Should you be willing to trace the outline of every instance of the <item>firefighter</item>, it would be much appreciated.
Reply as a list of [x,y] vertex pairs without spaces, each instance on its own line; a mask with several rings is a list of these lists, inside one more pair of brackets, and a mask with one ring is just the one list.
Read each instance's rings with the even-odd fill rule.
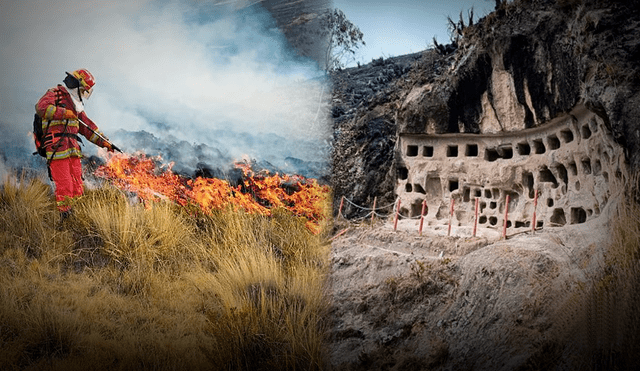
[[80,147],[81,139],[77,134],[81,134],[91,142],[112,152],[116,148],[99,130],[95,123],[89,119],[84,111],[84,103],[91,96],[95,82],[93,75],[86,69],[79,69],[70,73],[66,72],[67,76],[63,81],[65,86],[59,84],[55,87],[48,90],[36,104],[35,109],[40,118],[44,135],[43,147],[46,151],[46,156],[50,178],[55,185],[55,195],[57,207],[61,214],[61,220],[67,219],[71,212],[70,200],[83,194],[83,182],[81,160],[82,155]]

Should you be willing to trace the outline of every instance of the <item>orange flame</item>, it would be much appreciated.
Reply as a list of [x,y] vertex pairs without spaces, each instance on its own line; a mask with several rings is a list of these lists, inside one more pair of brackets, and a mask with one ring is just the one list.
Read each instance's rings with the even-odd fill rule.
[[321,232],[321,226],[325,218],[324,206],[329,196],[329,187],[318,184],[315,179],[309,179],[299,176],[271,175],[267,172],[255,174],[248,163],[235,163],[237,167],[242,169],[245,177],[242,185],[232,186],[225,180],[199,177],[192,179],[179,176],[171,171],[171,163],[166,169],[158,168],[155,160],[144,155],[131,156],[124,154],[112,154],[106,165],[101,166],[95,171],[95,175],[110,180],[117,188],[135,193],[144,202],[162,199],[168,199],[181,205],[196,204],[206,213],[231,205],[235,209],[267,216],[271,216],[271,210],[277,208],[285,208],[295,215],[307,218],[306,227],[315,234]]

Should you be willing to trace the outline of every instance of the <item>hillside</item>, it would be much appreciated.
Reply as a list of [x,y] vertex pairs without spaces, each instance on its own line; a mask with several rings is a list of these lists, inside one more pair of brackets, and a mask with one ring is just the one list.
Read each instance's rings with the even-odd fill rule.
[[[625,148],[627,160],[635,170],[640,164],[640,133],[637,119],[640,99],[639,84],[640,33],[638,7],[626,2],[572,1],[517,1],[509,3],[464,29],[464,35],[454,53],[442,55],[431,49],[415,55],[375,61],[367,65],[338,71],[333,77],[334,150],[332,154],[332,183],[337,196],[345,196],[360,205],[370,205],[376,195],[383,204],[393,202],[397,160],[394,151],[398,134],[404,133],[484,133],[487,120],[499,121],[503,131],[520,130],[541,125],[581,104],[598,114],[610,129],[617,142]],[[500,107],[508,101],[513,107]],[[511,81],[507,87],[501,80]]]
[[[379,60],[334,73],[334,150],[331,156],[335,214],[342,200],[345,204],[333,230],[345,232],[332,243],[332,333],[331,364],[337,369],[449,370],[628,369],[638,362],[638,323],[632,312],[638,301],[638,227],[637,200],[640,134],[638,117],[640,37],[638,3],[591,1],[517,1],[501,4],[496,11],[472,24],[458,24],[463,37],[441,54],[433,49],[407,56]],[[377,205],[401,205],[397,232],[394,228],[391,208],[376,210],[388,217],[367,222],[374,199]],[[478,233],[473,237],[474,199],[479,201]],[[418,235],[422,201],[426,202],[424,234]],[[449,217],[449,200],[456,210]]]

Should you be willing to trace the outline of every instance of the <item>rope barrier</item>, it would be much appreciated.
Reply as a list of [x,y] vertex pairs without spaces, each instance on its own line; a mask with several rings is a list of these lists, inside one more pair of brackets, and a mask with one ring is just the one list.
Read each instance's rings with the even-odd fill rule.
[[[369,208],[361,206],[356,204],[352,201],[346,197],[343,196],[346,201],[350,204],[358,209],[368,211],[373,211],[374,209],[374,208]],[[375,209],[376,210],[387,209],[391,207],[395,206],[395,201],[394,203],[384,206],[375,206]]]
[[[342,216],[342,209],[345,200],[354,207],[360,210],[369,211],[366,215],[358,218],[350,219],[354,222],[363,221],[370,218],[371,225],[373,225],[375,217],[383,219],[387,218],[393,214],[393,225],[394,231],[397,231],[397,224],[400,219],[411,220],[419,220],[419,235],[422,236],[423,223],[426,216],[425,211],[428,210],[426,199],[422,203],[422,210],[420,215],[415,216],[403,215],[400,210],[401,201],[398,197],[395,202],[381,207],[377,207],[377,197],[374,196],[373,207],[369,208],[358,205],[346,197],[342,196],[338,216]],[[508,218],[510,197],[507,193],[505,196],[505,210],[503,220],[503,227],[501,235],[503,239],[507,239]],[[534,198],[533,207],[531,232],[535,234],[536,228],[536,213],[539,190],[536,189]],[[475,197],[473,229],[472,236],[476,238],[477,226],[479,219],[478,213],[479,199]],[[447,231],[447,236],[451,235],[452,223],[455,209],[454,208],[455,203],[454,198],[451,198],[449,214],[449,219]],[[377,211],[392,208],[391,212],[385,215]]]

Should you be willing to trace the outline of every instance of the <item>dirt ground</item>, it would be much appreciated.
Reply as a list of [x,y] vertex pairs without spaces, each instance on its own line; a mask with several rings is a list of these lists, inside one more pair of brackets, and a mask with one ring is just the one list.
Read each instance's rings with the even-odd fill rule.
[[502,228],[478,228],[477,237],[472,237],[471,227],[452,226],[451,236],[447,236],[447,225],[425,226],[421,237],[418,232],[418,220],[400,220],[395,232],[392,220],[380,220],[373,223],[355,224],[342,220],[336,222],[337,232],[346,231],[334,239],[332,246],[331,294],[332,298],[331,319],[332,330],[331,363],[336,370],[420,370],[424,369],[489,370],[537,369],[546,357],[564,357],[562,349],[555,346],[558,334],[566,333],[572,300],[583,293],[583,284],[591,279],[603,261],[603,252],[608,242],[612,200],[599,217],[586,223],[556,228],[546,228],[533,233],[527,230],[509,230],[507,239],[501,239]]

